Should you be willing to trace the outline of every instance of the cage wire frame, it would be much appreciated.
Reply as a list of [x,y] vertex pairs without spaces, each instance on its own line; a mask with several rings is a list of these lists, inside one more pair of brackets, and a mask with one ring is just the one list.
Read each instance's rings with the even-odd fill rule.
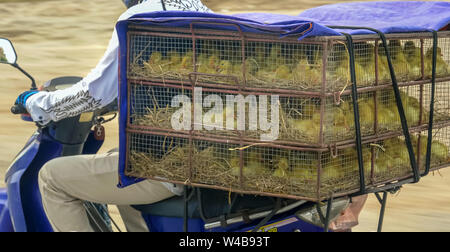
[[[152,37],[177,38],[192,40],[192,60],[193,72],[189,72],[186,79],[146,78],[128,75],[128,91],[127,146],[130,145],[130,134],[140,134],[186,138],[190,147],[188,162],[190,167],[185,171],[186,179],[182,181],[166,179],[155,176],[148,178],[179,184],[223,190],[228,190],[239,193],[254,194],[313,201],[321,201],[331,197],[362,194],[381,191],[400,186],[405,183],[418,182],[415,178],[411,179],[411,175],[397,177],[382,181],[375,181],[373,177],[374,161],[374,146],[372,146],[371,175],[369,184],[361,183],[361,187],[339,193],[321,194],[321,163],[319,161],[316,193],[314,197],[257,191],[245,190],[245,180],[243,174],[243,154],[240,150],[240,166],[239,187],[232,188],[192,182],[192,148],[193,142],[198,140],[223,143],[232,143],[243,149],[247,146],[262,145],[269,148],[316,152],[320,155],[327,152],[336,155],[339,149],[354,148],[357,144],[353,139],[331,142],[326,142],[324,138],[324,113],[326,113],[327,99],[332,99],[335,105],[340,105],[342,97],[352,95],[351,84],[343,89],[331,91],[327,89],[327,71],[330,49],[337,44],[342,45],[345,41],[345,37],[318,37],[305,39],[300,42],[292,37],[280,39],[271,35],[243,33],[238,25],[226,24],[238,31],[226,31],[195,29],[195,25],[217,23],[191,23],[190,29],[178,28],[167,28],[131,25],[128,34],[128,46],[132,41],[132,36],[137,35]],[[210,135],[193,131],[183,132],[155,127],[133,124],[131,114],[132,86],[161,87],[192,91],[195,87],[202,87],[204,91],[228,94],[277,94],[282,97],[314,97],[320,99],[320,133],[318,143],[303,143],[284,141],[275,141],[271,143],[266,143],[245,137],[245,132],[240,132],[237,137]],[[320,90],[314,91],[293,90],[274,88],[258,88],[247,85],[245,57],[246,53],[246,45],[251,42],[278,43],[316,45],[322,46],[321,67],[321,83]],[[196,44],[198,40],[226,40],[240,42],[243,78],[231,75],[217,75],[198,72],[197,55],[198,48]],[[420,107],[419,124],[408,128],[408,133],[419,133],[429,130],[423,109],[425,105],[425,86],[434,81],[438,85],[446,85],[450,80],[450,75],[430,78],[426,77],[425,50],[426,41],[433,38],[430,33],[390,34],[385,36],[389,40],[420,40],[420,78],[412,81],[399,81],[398,88],[418,87],[420,91]],[[375,107],[374,134],[365,136],[360,139],[361,144],[372,144],[386,139],[403,136],[405,132],[400,130],[380,133],[377,118],[377,94],[382,91],[392,89],[392,83],[381,83],[379,75],[379,48],[380,37],[373,35],[357,35],[352,37],[354,43],[374,41],[375,80],[372,86],[357,87],[356,94],[373,93]],[[212,83],[208,80],[202,79],[203,76],[229,79],[234,84]],[[434,123],[433,129],[447,129],[450,125],[449,119]],[[438,38],[450,39],[450,32],[438,32]],[[431,171],[449,166],[445,163],[438,166],[432,167]],[[415,150],[419,153],[423,147],[418,140]],[[131,69],[130,51],[128,49],[128,69]],[[127,148],[126,162],[129,166],[129,148]],[[418,155],[416,162],[422,164],[421,155]]]
[[[324,53],[322,59],[323,62],[321,91],[309,92],[311,91],[301,91],[270,88],[260,88],[246,87],[246,77],[241,82],[237,76],[226,76],[217,74],[216,78],[230,78],[235,85],[226,85],[214,83],[202,82],[198,80],[199,76],[211,76],[211,74],[200,73],[195,69],[187,75],[187,80],[178,81],[164,78],[157,80],[158,79],[138,78],[129,75],[129,81],[135,83],[157,85],[157,82],[161,86],[174,87],[177,85],[185,90],[189,87],[204,87],[218,90],[223,88],[225,93],[256,94],[274,94],[295,97],[295,95],[300,98],[312,98],[317,97],[321,99],[320,109],[321,115],[319,138],[318,143],[313,141],[307,142],[308,146],[314,145],[322,147],[329,143],[324,138],[323,121],[325,106],[333,105],[328,101],[324,102],[325,97],[334,99],[336,105],[340,105],[343,96],[350,96],[352,92],[349,88],[332,92],[324,91],[327,85],[327,62],[329,57]],[[390,39],[405,39],[410,38],[419,39],[421,36],[421,72],[422,76],[420,80],[404,82],[399,82],[399,87],[403,87],[416,86],[430,83],[430,80],[425,77],[424,50],[424,40],[431,37],[421,34],[406,34],[389,36]],[[168,33],[138,32],[136,33],[130,32],[129,37],[135,34],[142,34],[148,36],[165,36],[170,38],[173,36],[192,39],[193,52],[197,51],[196,46],[196,40],[205,38],[212,39],[233,39],[233,41],[240,41],[233,32],[234,37],[229,37],[225,36],[226,32],[215,32],[225,37],[219,37],[210,35],[206,36],[195,35],[191,24],[191,30],[194,35],[174,35],[166,31]],[[375,114],[378,114],[377,107],[376,92],[388,89],[393,85],[389,84],[378,84],[378,72],[376,69],[375,74],[375,82],[373,86],[358,88],[358,93],[373,93],[375,105]],[[338,44],[343,42],[342,38],[331,38],[325,42],[321,42],[322,39],[316,38],[319,42],[314,40],[302,41],[301,44],[307,43],[315,45],[318,43],[324,47],[323,51],[329,52],[328,48],[332,48],[333,44]],[[375,40],[375,61],[378,61],[378,39],[368,36],[356,36],[355,43],[371,40]],[[280,40],[270,36],[271,39],[260,40],[247,38],[242,40],[249,41],[267,41],[273,43],[280,43]],[[450,80],[450,76],[446,76],[439,78],[435,81],[438,83]],[[306,145],[299,138],[289,144],[293,144]],[[378,124],[375,117],[374,134],[377,134]],[[297,40],[285,39],[292,44],[299,44]],[[445,38],[450,38],[449,32],[441,32]],[[245,45],[243,42],[242,47],[243,55],[245,55]],[[195,53],[192,66],[196,67],[195,58]],[[242,64],[243,71],[245,76],[245,64]],[[422,117],[423,112],[421,110],[420,115]],[[377,69],[378,64],[374,63]],[[238,36],[243,36],[240,32]],[[184,30],[185,34],[188,31]],[[422,99],[423,95],[419,97]]]

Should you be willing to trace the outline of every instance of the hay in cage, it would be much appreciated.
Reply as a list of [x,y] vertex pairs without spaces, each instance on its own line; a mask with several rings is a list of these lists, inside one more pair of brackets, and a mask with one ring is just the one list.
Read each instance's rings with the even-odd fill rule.
[[[130,167],[127,175],[142,178],[161,178],[171,181],[179,181],[185,183],[199,183],[233,189],[243,189],[251,191],[281,194],[290,194],[305,197],[314,197],[317,189],[318,178],[320,178],[320,189],[322,193],[337,193],[356,189],[359,185],[359,167],[355,148],[351,147],[339,150],[335,157],[329,152],[322,153],[282,150],[274,151],[259,145],[249,146],[238,148],[232,148],[228,145],[207,143],[195,144],[191,147],[187,144],[178,146],[172,143],[160,143],[164,145],[170,144],[168,152],[158,159],[151,153],[152,149],[147,152],[139,151],[131,151],[129,158]],[[364,168],[367,185],[371,182],[388,180],[393,177],[404,177],[412,174],[408,153],[404,141],[400,138],[392,138],[375,144],[366,144],[363,149]],[[431,165],[436,166],[450,162],[449,146],[436,140],[432,144]],[[422,136],[420,144],[422,148],[420,155],[424,160],[426,152],[426,137]],[[415,135],[412,141],[417,148],[419,135]],[[244,157],[240,158],[240,151],[244,151]],[[419,170],[424,171],[424,163]],[[321,170],[319,175],[319,163],[321,163]],[[240,186],[243,180],[244,188]],[[372,167],[372,158],[375,162]]]
[[[205,46],[197,49],[195,58],[192,50],[186,50],[186,43],[182,43],[178,46],[172,43],[168,49],[161,48],[157,51],[149,51],[148,45],[137,49],[129,67],[129,77],[138,78],[182,81],[189,83],[189,74],[194,73],[204,74],[198,77],[198,82],[227,84],[233,86],[240,85],[257,88],[303,90],[321,90],[326,75],[326,83],[325,87],[327,91],[334,91],[350,86],[349,56],[347,48],[344,42],[339,41],[328,51],[324,51],[322,46],[316,45],[309,46],[301,44],[294,45],[278,43],[250,43],[245,47],[247,51],[245,58],[238,52],[242,49],[238,46],[224,49],[219,41],[206,40],[198,43]],[[419,40],[408,40],[390,40],[388,46],[398,81],[403,82],[417,81],[426,78],[431,79],[432,48],[425,48],[423,55],[419,46]],[[391,78],[384,47],[381,43],[375,46],[375,42],[355,42],[355,61],[357,85],[361,87],[390,83]],[[445,58],[446,48],[438,47],[437,67],[436,72],[437,77],[448,77],[450,73],[450,67]],[[225,81],[227,76],[232,78]]]
[[[279,135],[278,140],[293,141],[299,141],[305,143],[318,143],[320,137],[321,113],[317,98],[309,98],[307,99],[282,101],[281,107],[279,111]],[[324,127],[323,134],[326,142],[333,142],[351,139],[355,137],[353,105],[351,99],[344,97],[340,105],[331,104],[327,105],[323,118]],[[144,112],[134,113],[131,117],[134,126],[148,126],[153,128],[173,130],[172,117],[178,109],[167,106],[160,108],[159,101],[155,100],[145,107]],[[377,96],[378,112],[377,116],[378,132],[384,132],[397,131],[401,130],[400,118],[392,91],[380,91]],[[361,131],[363,136],[369,136],[375,134],[375,101],[371,93],[360,98],[359,103]],[[410,127],[419,126],[420,116],[420,110],[424,113],[421,123],[428,123],[429,112],[426,107],[420,105],[419,99],[412,94],[402,90],[401,94],[406,114],[406,118]],[[243,136],[254,139],[258,139],[268,131],[258,130],[249,130],[248,108],[246,108],[245,130],[238,131],[237,126],[237,110],[234,111],[234,129],[207,130],[203,128],[197,132],[207,135],[232,136],[236,137]],[[445,97],[437,97],[435,102],[434,121],[441,122],[450,120],[449,105],[444,102]],[[216,115],[226,122],[226,109],[223,114]],[[152,93],[152,99],[156,99]],[[203,112],[207,112],[206,108]]]

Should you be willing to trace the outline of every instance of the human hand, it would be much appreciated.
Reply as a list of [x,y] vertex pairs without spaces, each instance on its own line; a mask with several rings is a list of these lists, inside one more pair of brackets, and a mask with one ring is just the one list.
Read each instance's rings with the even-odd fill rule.
[[26,107],[26,103],[29,98],[35,94],[39,92],[40,91],[34,90],[28,90],[30,91],[26,91],[19,95],[15,102],[14,106],[11,108],[11,112],[14,114],[20,114],[27,113]]

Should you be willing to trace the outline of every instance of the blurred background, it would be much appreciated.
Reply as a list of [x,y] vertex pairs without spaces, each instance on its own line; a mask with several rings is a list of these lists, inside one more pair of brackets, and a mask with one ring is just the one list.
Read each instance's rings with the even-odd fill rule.
[[[65,75],[84,76],[95,66],[105,51],[113,30],[115,22],[125,8],[120,0],[0,0],[0,37],[8,38],[13,42],[18,54],[18,63],[27,71],[34,76],[39,85],[52,78]],[[384,225],[384,231],[404,231],[408,232],[425,231],[450,231],[450,169],[444,169],[425,178],[418,184],[404,186],[402,190],[395,195],[389,196]],[[6,169],[29,137],[36,129],[33,123],[24,122],[10,113],[10,108],[19,93],[30,88],[29,80],[11,66],[0,64],[0,187],[4,187],[4,177]],[[326,4],[350,1],[302,0],[281,0],[277,1],[263,0],[202,0],[205,4],[217,13],[228,14],[247,12],[268,12],[292,15],[297,15],[306,9]],[[353,231],[376,232],[380,206],[375,197],[371,195],[360,217],[360,225]],[[117,121],[106,124],[107,137],[101,153],[118,146],[118,132]],[[112,206],[111,211],[115,219],[118,218],[116,209]]]

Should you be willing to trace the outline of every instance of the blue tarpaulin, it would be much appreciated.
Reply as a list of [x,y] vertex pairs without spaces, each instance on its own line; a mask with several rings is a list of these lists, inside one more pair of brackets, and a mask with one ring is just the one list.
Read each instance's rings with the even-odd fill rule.
[[[208,22],[237,25],[245,32],[266,33],[275,34],[283,37],[288,35],[297,36],[299,40],[307,37],[318,36],[334,36],[341,35],[342,30],[333,30],[326,26],[348,26],[369,27],[377,29],[385,33],[421,32],[442,29],[450,23],[450,2],[362,2],[344,4],[326,5],[308,10],[296,16],[262,13],[250,13],[234,15],[223,15],[208,13],[170,11],[166,12],[155,12],[136,15],[127,20],[118,22],[117,27],[120,45],[119,103],[120,115],[119,121],[120,137],[120,155],[119,159],[120,186],[127,186],[140,181],[126,176],[124,172],[126,167],[127,138],[126,134],[127,112],[127,49],[127,33],[129,24],[136,24],[156,26],[189,28],[190,23],[195,22],[198,28],[210,28],[227,30],[236,29],[229,25],[211,24],[199,24],[203,22]],[[347,32],[353,34],[369,34],[374,32],[366,30],[352,30]]]
[[[333,25],[336,26],[361,26],[373,28],[385,33],[425,32],[435,30],[439,30],[447,26],[450,22],[450,2],[435,2],[400,1],[396,2],[361,2],[326,5],[307,10],[300,14],[298,18],[319,23],[325,26]],[[351,34],[366,34],[371,32],[364,30],[356,30],[352,31],[347,31]]]
[[322,26],[322,25],[293,16],[273,14],[267,14],[261,13],[249,14],[248,18],[240,17],[238,15],[232,16],[207,13],[172,11],[165,12],[156,12],[140,14],[134,16],[128,20],[119,22],[118,26],[119,32],[122,23],[140,23],[144,25],[155,25],[168,27],[189,28],[189,25],[194,22],[198,28],[203,27],[226,30],[235,29],[228,25],[201,25],[206,22],[215,23],[232,24],[237,25],[245,32],[279,34],[280,36],[293,35],[298,35],[299,39],[314,36],[336,36],[340,34],[332,29]]
[[[122,27],[124,23],[143,23],[149,25],[156,25],[172,27],[188,27],[191,22],[216,22],[239,25],[243,31],[261,33],[275,33],[281,36],[292,35],[298,35],[299,39],[314,36],[327,36],[340,35],[339,30],[328,29],[327,26],[353,26],[374,28],[386,33],[422,32],[442,29],[450,23],[450,2],[432,2],[400,1],[398,2],[361,2],[326,5],[304,11],[298,16],[294,16],[266,13],[248,13],[232,15],[224,15],[208,13],[170,11],[138,14],[127,20],[119,22],[118,27]],[[357,30],[353,31],[345,31],[353,34],[368,34],[373,32],[366,30]],[[230,29],[231,26],[209,25],[208,28],[225,29]]]

